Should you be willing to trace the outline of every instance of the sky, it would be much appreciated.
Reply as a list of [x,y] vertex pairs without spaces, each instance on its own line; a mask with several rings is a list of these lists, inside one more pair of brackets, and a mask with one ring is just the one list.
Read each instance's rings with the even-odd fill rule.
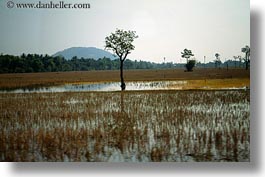
[[[29,9],[7,8],[7,4],[9,0],[0,0],[0,53],[6,54],[19,55],[23,53],[53,54],[64,49],[72,47],[96,47],[104,50],[105,42],[105,37],[109,35],[117,29],[131,30],[135,31],[139,37],[134,42],[135,50],[127,57],[134,60],[140,60],[151,61],[160,63],[164,61],[177,63],[187,61],[181,58],[181,52],[186,48],[192,50],[196,60],[204,62],[204,55],[206,58],[206,63],[215,59],[215,53],[219,53],[222,61],[230,59],[235,55],[243,55],[240,49],[246,45],[250,45],[250,4],[249,0],[64,0],[65,3],[90,3],[90,9]],[[39,2],[34,0],[12,0],[15,3],[24,2],[28,3]],[[51,0],[42,0],[43,4]],[[62,0],[57,0],[53,2],[58,2]]]

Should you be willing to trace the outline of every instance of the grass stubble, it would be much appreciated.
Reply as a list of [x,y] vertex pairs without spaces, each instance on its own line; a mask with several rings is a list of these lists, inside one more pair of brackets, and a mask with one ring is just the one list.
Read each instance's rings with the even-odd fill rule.
[[250,90],[235,90],[185,91],[137,91],[115,92],[79,92],[18,94],[10,93],[0,94],[0,161],[76,161],[99,162],[103,161],[118,162],[148,162],[153,161],[158,162],[223,161],[250,161]]

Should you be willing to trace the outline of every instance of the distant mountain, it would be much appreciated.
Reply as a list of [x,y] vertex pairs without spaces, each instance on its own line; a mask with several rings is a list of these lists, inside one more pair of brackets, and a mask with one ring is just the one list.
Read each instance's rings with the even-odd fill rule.
[[69,48],[62,51],[60,51],[54,54],[53,56],[63,56],[64,58],[69,60],[73,58],[71,57],[77,56],[77,58],[82,58],[82,57],[86,59],[91,58],[95,59],[96,60],[100,58],[106,57],[107,58],[111,58],[109,59],[113,60],[118,57],[113,56],[113,54],[104,50],[93,47],[71,47],[73,48]]

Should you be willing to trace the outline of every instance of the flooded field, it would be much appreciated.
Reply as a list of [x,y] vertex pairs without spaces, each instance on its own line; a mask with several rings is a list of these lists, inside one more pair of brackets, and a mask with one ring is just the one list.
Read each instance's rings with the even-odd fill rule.
[[[226,84],[224,79],[221,83],[220,80],[214,81],[216,80],[198,80],[196,81],[184,80],[182,81],[135,81],[126,83],[126,90],[130,91],[163,90],[178,90],[201,89],[205,90],[222,89],[242,89],[244,90],[249,88],[249,83],[244,81],[245,80],[240,80],[239,84],[234,84],[239,80],[229,80]],[[47,86],[29,87],[9,89],[4,89],[0,90],[0,93],[47,93],[70,92],[78,92],[97,91],[102,92],[102,91],[106,92],[111,91],[120,91],[120,82],[90,82],[86,83],[80,83],[66,84],[55,86]],[[215,83],[220,81],[219,85]],[[234,85],[231,88],[231,82]]]
[[[58,92],[74,92],[95,91],[117,91],[121,90],[120,86],[120,82],[94,82],[90,83],[84,83],[68,84],[56,86],[45,87],[29,88],[31,87],[20,89],[2,90],[2,93],[6,93],[10,92],[15,93],[37,93]],[[176,90],[182,89],[182,87],[188,82],[186,81],[139,81],[137,82],[128,82],[126,85],[126,90],[159,90],[178,89]]]
[[97,161],[118,162],[149,162],[153,161],[174,162],[217,161],[250,161],[250,90],[182,91],[164,90],[162,91],[127,91],[123,93],[119,92],[73,92],[51,93],[0,93],[0,161],[86,161],[93,162]]

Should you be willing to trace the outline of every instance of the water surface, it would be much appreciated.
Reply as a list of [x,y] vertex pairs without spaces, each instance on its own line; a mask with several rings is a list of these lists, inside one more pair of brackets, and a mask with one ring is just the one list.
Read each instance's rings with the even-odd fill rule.
[[[57,86],[46,87],[30,88],[17,89],[11,90],[6,90],[0,92],[4,93],[8,92],[11,93],[37,93],[58,92],[75,92],[96,91],[117,91],[121,90],[120,86],[120,82],[96,82],[98,83],[94,83],[72,84],[68,84]],[[181,90],[183,87],[187,82],[188,81],[144,81],[146,82],[140,81],[136,81],[138,82],[126,82],[126,90],[168,90],[170,89]]]

